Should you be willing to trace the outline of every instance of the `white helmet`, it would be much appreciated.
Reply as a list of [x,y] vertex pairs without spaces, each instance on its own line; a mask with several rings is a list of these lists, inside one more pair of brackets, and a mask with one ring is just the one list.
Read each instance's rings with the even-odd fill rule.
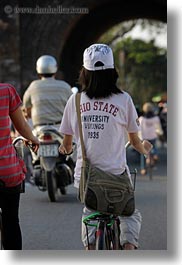
[[53,74],[57,72],[57,63],[54,57],[48,55],[44,55],[40,57],[39,58],[36,63],[36,70],[38,74]]

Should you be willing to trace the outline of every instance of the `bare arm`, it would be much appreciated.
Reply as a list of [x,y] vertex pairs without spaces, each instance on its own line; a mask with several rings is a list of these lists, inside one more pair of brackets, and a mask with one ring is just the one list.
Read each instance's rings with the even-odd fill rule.
[[149,141],[145,140],[142,142],[138,136],[137,133],[128,133],[129,141],[130,143],[139,153],[147,155],[151,150],[152,149],[152,145]]
[[31,107],[27,108],[25,108],[25,112],[26,116],[24,117],[29,118],[31,118]]
[[31,89],[31,83],[30,85],[25,92],[23,98],[23,103],[26,115],[26,118],[31,118],[31,111],[32,107],[31,98],[31,91],[30,93]]
[[29,125],[26,121],[22,113],[21,107],[20,106],[17,110],[10,114],[10,117],[12,121],[14,126],[19,133],[21,135],[25,138],[30,141],[36,145],[37,145],[37,149],[39,145],[39,140],[33,134],[31,129]]
[[72,152],[72,142],[73,136],[71,135],[64,135],[63,143],[59,148],[59,152],[63,154],[68,154]]

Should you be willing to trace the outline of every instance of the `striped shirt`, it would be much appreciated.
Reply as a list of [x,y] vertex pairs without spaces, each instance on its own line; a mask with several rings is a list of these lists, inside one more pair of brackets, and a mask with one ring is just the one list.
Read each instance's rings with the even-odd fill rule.
[[11,187],[19,185],[25,177],[23,172],[22,165],[22,161],[20,161],[16,154],[16,152],[12,143],[12,140],[10,135],[11,127],[10,115],[22,104],[21,100],[17,92],[13,86],[9,84],[4,84],[0,83],[0,181],[4,182],[6,187]]
[[36,80],[31,83],[25,92],[23,99],[24,106],[27,108],[31,108],[31,114],[33,126],[52,123],[52,124],[61,122],[64,110],[66,104],[68,99],[72,94],[71,88],[69,84],[64,81],[60,80],[56,80],[56,79],[52,77],[50,78],[43,78],[40,80]]

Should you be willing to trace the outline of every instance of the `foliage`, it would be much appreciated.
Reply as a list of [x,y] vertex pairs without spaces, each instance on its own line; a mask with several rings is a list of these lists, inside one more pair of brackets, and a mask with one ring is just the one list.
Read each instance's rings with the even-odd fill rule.
[[109,30],[101,36],[99,41],[102,43],[106,43],[111,46],[113,46],[116,41],[122,37],[127,33],[133,29],[137,24],[137,20],[129,20],[131,21],[126,21],[122,23],[116,25]]
[[119,73],[119,80],[118,85],[122,89],[128,91],[132,96],[134,100],[135,104],[140,106],[147,101],[151,101],[153,97],[159,94],[166,92],[167,86],[167,53],[166,49],[155,46],[154,40],[147,42],[143,40],[139,39],[132,39],[131,37],[125,38],[124,37],[135,25],[140,24],[143,29],[148,27],[151,31],[154,31],[158,34],[166,30],[166,26],[162,23],[157,21],[145,20],[139,19],[141,20],[136,20],[124,22],[117,25],[104,34],[100,39],[99,42],[107,43],[112,47],[115,59],[115,64],[117,69]]
[[134,98],[135,103],[140,105],[147,101],[151,101],[152,97],[159,93],[166,91],[167,85],[167,57],[166,50],[155,46],[153,41],[147,42],[142,40],[127,38],[120,42],[115,46],[114,52],[115,60],[115,64],[120,76],[120,84],[122,88],[132,94]]

